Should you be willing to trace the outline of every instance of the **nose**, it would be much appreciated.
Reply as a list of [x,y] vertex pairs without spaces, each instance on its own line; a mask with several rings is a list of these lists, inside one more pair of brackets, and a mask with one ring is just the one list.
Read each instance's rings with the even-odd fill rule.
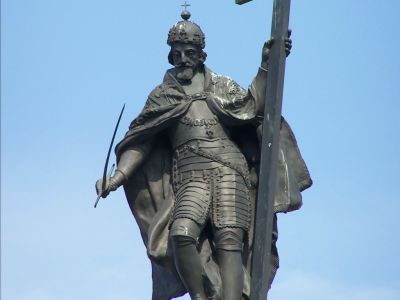
[[185,63],[188,62],[188,57],[184,54],[186,53],[182,53],[181,56],[181,62]]

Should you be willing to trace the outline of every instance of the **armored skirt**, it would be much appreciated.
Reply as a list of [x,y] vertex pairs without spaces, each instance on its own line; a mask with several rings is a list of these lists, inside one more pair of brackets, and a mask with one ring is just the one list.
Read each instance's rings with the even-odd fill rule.
[[249,191],[248,169],[246,160],[236,145],[228,139],[218,139],[214,140],[192,140],[175,150],[173,160],[173,185],[176,198],[171,221],[181,218],[187,218],[192,220],[202,227],[208,220],[216,228],[234,227],[248,230],[251,218],[251,211]]

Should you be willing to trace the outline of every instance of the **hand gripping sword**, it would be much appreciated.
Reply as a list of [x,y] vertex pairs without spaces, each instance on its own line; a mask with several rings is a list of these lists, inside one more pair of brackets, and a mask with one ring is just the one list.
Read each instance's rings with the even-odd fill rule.
[[125,104],[124,104],[118,118],[113,134],[109,147],[107,155],[103,173],[102,183],[101,192],[98,196],[94,205],[95,209],[96,208],[99,201],[106,188],[106,182],[107,178],[110,178],[114,168],[115,164],[114,163],[108,174],[107,173],[108,165],[111,152],[114,141],[119,124],[123,113],[125,108]]

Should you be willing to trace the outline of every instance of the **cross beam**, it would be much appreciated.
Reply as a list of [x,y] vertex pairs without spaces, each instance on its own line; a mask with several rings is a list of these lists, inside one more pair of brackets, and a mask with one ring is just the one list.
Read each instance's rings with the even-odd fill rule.
[[236,4],[237,4],[241,5],[251,1],[253,0],[235,0]]

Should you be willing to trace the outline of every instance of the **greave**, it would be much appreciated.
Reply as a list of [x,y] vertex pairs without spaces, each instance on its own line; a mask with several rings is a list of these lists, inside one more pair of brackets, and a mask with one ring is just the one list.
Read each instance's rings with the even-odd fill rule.
[[244,274],[243,273],[242,259],[242,255],[241,251],[217,250],[218,262],[220,268],[220,272],[222,281],[222,287],[223,295],[222,299],[231,300],[241,300],[242,298]]
[[192,299],[201,300],[205,300],[207,299],[205,294],[203,282],[203,272],[201,260],[198,252],[196,246],[196,242],[193,238],[186,236],[181,236],[177,235],[172,237],[175,258],[175,262],[176,268],[182,281],[189,293]]

